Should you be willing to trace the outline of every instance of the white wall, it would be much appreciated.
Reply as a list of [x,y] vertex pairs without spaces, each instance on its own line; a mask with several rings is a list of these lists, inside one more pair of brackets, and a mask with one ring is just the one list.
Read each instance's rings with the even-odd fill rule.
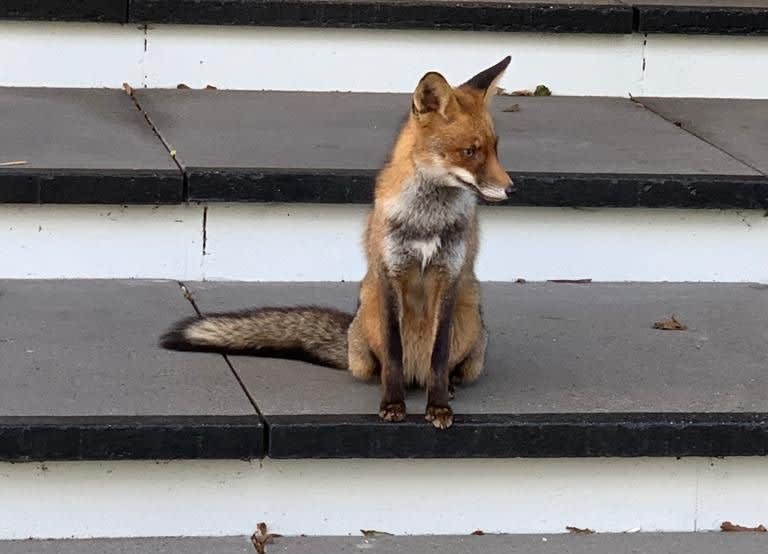
[[132,25],[31,22],[0,22],[0,86],[121,87],[124,81],[135,87],[174,87],[180,83],[199,88],[211,84],[223,89],[334,90],[409,92],[424,72],[437,69],[457,83],[510,53],[513,63],[500,85],[510,90],[532,88],[543,82],[559,95],[639,95],[768,98],[768,74],[765,70],[768,37],[652,35],[603,35],[384,30],[152,25],[148,28]]
[[258,522],[265,521],[274,532],[290,535],[359,535],[361,529],[374,529],[399,534],[468,534],[477,529],[498,533],[562,533],[566,526],[589,527],[599,532],[716,530],[724,519],[753,526],[768,519],[768,482],[768,458],[596,459],[494,460],[319,460],[244,462],[239,461],[115,462],[83,462],[32,464],[0,464],[0,539],[91,537],[250,535]]
[[[122,206],[0,205],[0,278],[163,278],[187,280],[312,281],[360,280],[364,271],[361,237],[367,206],[355,205],[289,204],[213,204],[207,207],[205,255],[203,251],[203,205],[176,206]],[[768,220],[762,211],[647,209],[582,209],[489,207],[481,209],[481,250],[477,268],[480,279],[501,281],[588,278],[598,281],[657,281],[768,282],[768,257],[760,255],[768,242]]]

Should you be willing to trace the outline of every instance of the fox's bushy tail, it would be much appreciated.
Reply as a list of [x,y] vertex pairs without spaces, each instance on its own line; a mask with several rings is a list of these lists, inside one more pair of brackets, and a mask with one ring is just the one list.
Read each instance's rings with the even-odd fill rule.
[[353,319],[353,315],[332,309],[309,306],[285,308],[263,308],[227,313],[218,313],[182,320],[160,338],[160,345],[166,349],[186,351],[215,352],[226,354],[245,354],[304,360],[339,369],[346,369],[348,365],[347,342],[347,331]]

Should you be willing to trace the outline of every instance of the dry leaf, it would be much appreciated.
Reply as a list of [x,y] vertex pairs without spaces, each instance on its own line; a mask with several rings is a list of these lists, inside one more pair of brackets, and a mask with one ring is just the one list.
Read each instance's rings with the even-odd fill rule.
[[24,165],[28,164],[28,162],[19,160],[19,161],[0,162],[0,167],[4,167],[17,166]]
[[485,534],[485,532],[481,530],[477,529],[479,530],[475,530],[471,535],[476,536],[484,536]]
[[674,314],[671,318],[658,321],[653,324],[653,329],[666,330],[686,330],[689,328],[680,322]]
[[583,284],[587,284],[592,282],[592,278],[587,278],[583,279],[555,279],[547,281],[553,283],[560,283]]
[[208,90],[219,90],[215,86],[208,84],[205,88]]
[[765,526],[761,524],[755,527],[747,527],[739,525],[734,524],[729,521],[726,521],[721,524],[721,531],[726,532],[766,532],[767,530]]
[[176,88],[182,90],[190,89],[191,88],[187,85],[183,83],[179,83]]
[[520,107],[518,103],[510,105],[502,110],[504,112],[520,112]]
[[515,280],[515,283],[522,284],[523,284],[527,283],[526,279],[522,278],[519,278]]
[[528,90],[516,90],[511,93],[512,96],[533,96],[534,94],[532,91]]
[[124,82],[122,86],[123,86],[124,91],[130,96],[133,96],[134,89],[126,82]]
[[364,530],[362,529],[360,530],[364,537],[370,538],[378,536],[393,536],[393,534],[385,532],[383,532],[375,530]]
[[273,543],[275,538],[281,537],[281,535],[273,533],[268,533],[267,525],[263,522],[262,522],[257,525],[257,530],[251,537],[251,542],[256,550],[257,554],[265,554],[265,545]]
[[533,96],[551,96],[551,93],[550,89],[546,86],[542,84],[541,84],[536,87],[536,88],[533,93]]
[[588,535],[593,534],[596,532],[594,530],[587,528],[580,528],[571,526],[567,526],[566,529],[569,533],[583,535]]

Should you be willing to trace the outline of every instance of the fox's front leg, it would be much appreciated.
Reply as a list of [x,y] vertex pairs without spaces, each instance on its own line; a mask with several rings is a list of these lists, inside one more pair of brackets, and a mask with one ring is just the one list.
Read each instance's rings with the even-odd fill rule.
[[404,375],[403,377],[403,350],[400,326],[400,312],[394,288],[385,275],[382,275],[380,284],[382,299],[382,328],[384,332],[384,347],[385,355],[382,361],[382,374],[383,394],[380,406],[379,416],[386,421],[397,422],[404,420],[406,415]]
[[438,291],[436,304],[438,308],[435,315],[437,319],[437,325],[431,360],[431,371],[425,416],[436,428],[443,429],[449,428],[453,422],[453,413],[449,403],[451,397],[449,364],[451,329],[456,298],[456,290],[454,285],[447,285],[446,290]]

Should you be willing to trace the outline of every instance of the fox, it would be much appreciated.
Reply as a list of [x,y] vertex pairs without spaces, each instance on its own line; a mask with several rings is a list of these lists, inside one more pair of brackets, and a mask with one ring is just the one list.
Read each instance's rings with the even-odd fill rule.
[[438,429],[449,429],[455,418],[450,404],[457,385],[477,380],[483,371],[489,335],[482,317],[480,284],[474,272],[479,243],[477,201],[502,202],[514,192],[513,181],[498,159],[498,139],[488,107],[511,60],[510,55],[454,88],[441,73],[431,71],[423,75],[412,94],[410,108],[387,161],[376,177],[373,202],[368,213],[362,240],[367,267],[359,288],[356,312],[349,313],[318,306],[270,307],[204,315],[179,321],[160,338],[160,346],[171,350],[213,352],[299,359],[350,372],[356,379],[379,380],[382,388],[378,417],[390,423],[406,419],[405,388],[427,389],[425,419]]

